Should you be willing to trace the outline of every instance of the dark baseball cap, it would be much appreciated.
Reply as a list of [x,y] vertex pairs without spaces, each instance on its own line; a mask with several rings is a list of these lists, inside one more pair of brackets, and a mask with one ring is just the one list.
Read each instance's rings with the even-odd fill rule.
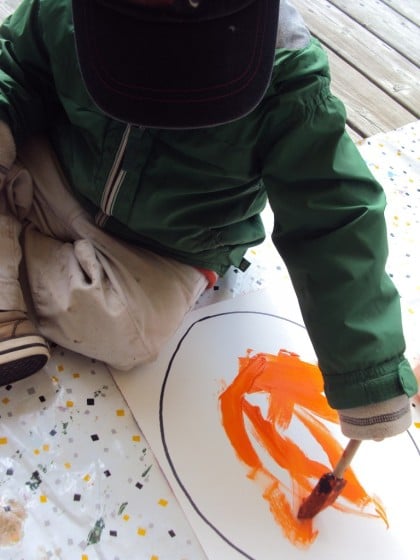
[[212,126],[235,120],[249,113],[261,100],[268,86],[272,70],[278,23],[279,0],[72,0],[74,27],[79,63],[85,84],[96,105],[107,114],[119,120],[148,127],[171,128],[194,128]]

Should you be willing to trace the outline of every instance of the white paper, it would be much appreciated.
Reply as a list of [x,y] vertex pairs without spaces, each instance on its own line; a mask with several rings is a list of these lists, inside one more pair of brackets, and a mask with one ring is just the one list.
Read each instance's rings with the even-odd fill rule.
[[[298,560],[309,557],[313,560],[353,560],[357,558],[380,558],[384,560],[413,560],[419,558],[417,537],[420,496],[420,456],[408,433],[382,442],[364,442],[352,464],[358,478],[369,494],[379,496],[385,507],[390,524],[389,530],[380,519],[366,519],[329,508],[315,518],[314,525],[320,531],[316,540],[308,549],[299,548],[287,540],[272,515],[258,485],[247,477],[248,469],[238,460],[221,424],[218,398],[224,383],[228,384],[237,376],[239,356],[245,356],[248,349],[260,352],[277,354],[281,347],[297,353],[306,361],[315,361],[314,353],[293,297],[278,302],[268,293],[260,292],[213,305],[192,313],[155,362],[130,373],[111,372],[156,456],[202,545],[209,560],[237,560],[245,558],[253,560]],[[291,424],[290,433],[294,441],[315,459],[322,459],[320,451],[298,423]],[[337,427],[333,427],[335,437],[344,444],[345,440]],[[287,484],[287,472],[275,474]]]

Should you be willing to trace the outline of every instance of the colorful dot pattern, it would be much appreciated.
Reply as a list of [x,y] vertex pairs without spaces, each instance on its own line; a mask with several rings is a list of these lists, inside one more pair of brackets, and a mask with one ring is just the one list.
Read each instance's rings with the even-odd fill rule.
[[[395,131],[375,136],[360,143],[359,148],[371,171],[384,188],[387,200],[386,218],[388,231],[389,251],[387,270],[397,287],[401,296],[402,318],[407,347],[406,354],[411,364],[420,363],[420,274],[419,270],[420,256],[420,121],[416,121]],[[420,413],[418,401],[412,400],[413,422],[410,433],[420,449]]]
[[420,121],[406,126],[397,131],[379,135],[364,141],[360,146],[360,150],[374,175],[384,187],[387,200],[386,214],[388,231],[389,253],[387,268],[401,295],[403,318],[407,343],[407,356],[413,360],[420,355],[419,325],[420,301],[420,275],[419,271],[420,253]]
[[0,525],[7,515],[15,515],[15,501],[23,511],[20,537],[14,544],[0,545],[0,560],[26,560],[38,558],[56,560],[125,560],[132,557],[141,560],[204,560],[205,556],[156,461],[150,449],[105,366],[55,346],[52,358],[44,370],[29,378],[0,389],[0,509],[5,516],[0,516]]

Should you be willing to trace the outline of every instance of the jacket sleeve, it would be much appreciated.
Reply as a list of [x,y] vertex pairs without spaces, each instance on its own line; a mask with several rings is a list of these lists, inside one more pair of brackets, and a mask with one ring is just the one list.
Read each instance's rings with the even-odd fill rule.
[[53,87],[48,54],[42,40],[42,34],[39,21],[40,0],[23,0],[14,13],[5,20],[0,28],[0,120],[5,121],[10,127],[17,143],[30,134],[45,129],[48,123],[48,119],[56,103],[56,96]]
[[[385,271],[388,248],[384,214],[385,196],[381,187],[374,179],[352,141],[345,132],[345,111],[340,101],[329,93],[328,80],[320,90],[318,77],[318,95],[309,103],[298,102],[289,113],[289,122],[278,127],[283,137],[272,141],[264,156],[263,177],[275,219],[272,238],[289,271],[298,298],[305,323],[319,361],[319,365],[324,377],[326,397],[333,408],[349,408],[384,401],[403,394],[410,396],[416,392],[416,383],[411,369],[404,356],[405,346],[402,328],[399,294]],[[269,129],[276,130],[276,116],[273,112]],[[306,96],[311,85],[306,78],[304,85]]]

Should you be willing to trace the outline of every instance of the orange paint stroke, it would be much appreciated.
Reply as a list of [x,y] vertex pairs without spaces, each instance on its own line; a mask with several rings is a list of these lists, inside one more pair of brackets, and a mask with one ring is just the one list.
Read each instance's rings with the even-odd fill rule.
[[[287,538],[296,546],[307,547],[317,538],[318,531],[314,529],[312,520],[297,520],[297,511],[304,497],[308,495],[321,476],[332,469],[344,451],[322,420],[338,423],[338,413],[329,407],[323,391],[323,379],[318,367],[300,360],[298,355],[281,349],[278,355],[261,353],[253,355],[248,351],[247,356],[239,358],[239,371],[232,383],[224,389],[219,398],[221,418],[225,431],[239,459],[249,467],[248,477],[261,485],[263,498],[268,502],[271,513]],[[346,472],[347,483],[341,494],[342,499],[331,506],[341,511],[372,518],[380,518],[388,525],[385,511],[378,498],[369,496],[350,467]],[[293,418],[298,419],[325,452],[329,465],[309,458],[300,447],[285,434]],[[288,472],[290,476],[290,488],[276,477],[263,463],[251,439],[258,443],[280,468]],[[265,415],[259,406],[250,403],[248,397],[253,394],[266,395],[268,408]],[[368,505],[375,511],[365,511]]]

